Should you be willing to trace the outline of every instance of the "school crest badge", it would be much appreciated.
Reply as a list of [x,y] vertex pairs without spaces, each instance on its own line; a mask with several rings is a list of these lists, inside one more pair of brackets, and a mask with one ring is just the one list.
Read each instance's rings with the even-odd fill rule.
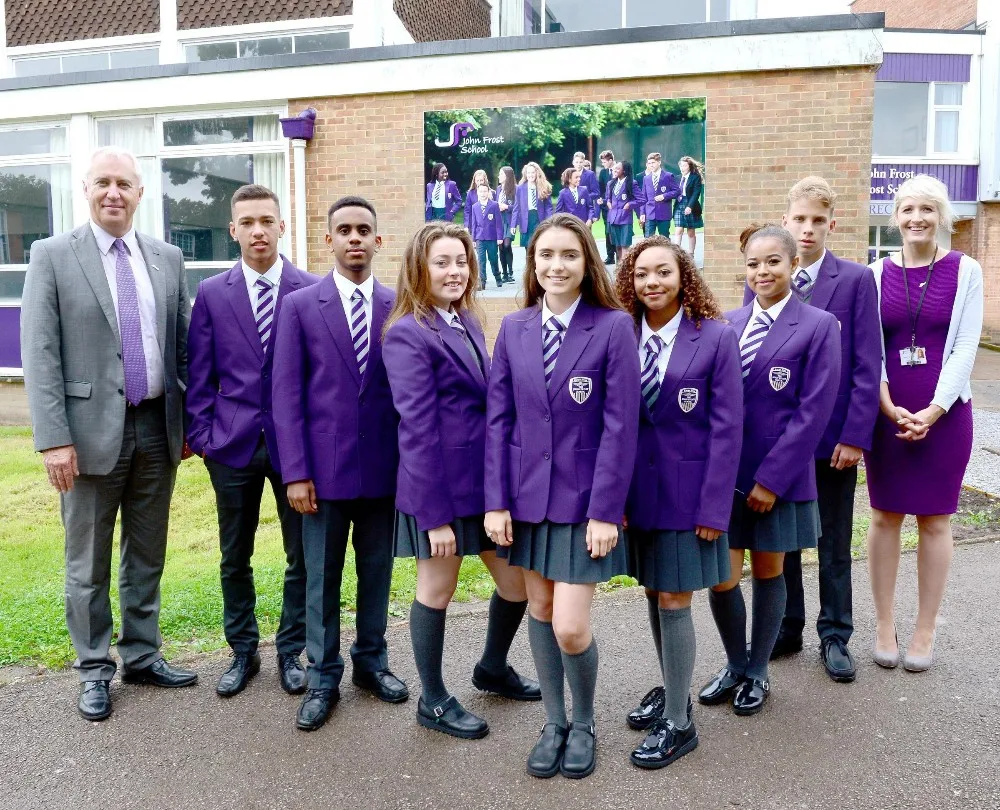
[[488,214],[488,219],[489,221],[493,221],[494,219],[494,214],[490,213],[492,214]]
[[627,200],[627,195],[626,193],[622,193],[621,198],[623,200]]
[[667,188],[665,185],[660,187],[661,192],[666,192]]
[[678,393],[678,404],[683,413],[688,413],[694,409],[698,402],[699,398],[699,392],[697,388],[686,387],[680,389]]
[[771,367],[769,375],[769,382],[774,391],[780,391],[785,388],[790,380],[790,369],[783,367]]
[[587,377],[573,377],[569,379],[568,388],[570,395],[577,404],[583,404],[591,396],[593,388],[593,383],[591,378]]

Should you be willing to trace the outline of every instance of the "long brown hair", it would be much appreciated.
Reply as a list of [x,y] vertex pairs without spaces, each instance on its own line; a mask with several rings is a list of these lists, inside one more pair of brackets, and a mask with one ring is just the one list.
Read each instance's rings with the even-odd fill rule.
[[680,158],[680,160],[688,164],[689,174],[697,174],[703,181],[704,177],[704,165],[692,157],[687,155]]
[[617,279],[617,292],[626,310],[631,313],[637,326],[641,324],[646,308],[635,293],[634,279],[636,262],[641,254],[650,248],[659,247],[668,250],[677,263],[681,277],[680,302],[686,316],[699,328],[703,319],[721,319],[722,311],[714,295],[698,271],[691,255],[662,235],[657,234],[641,240],[629,249],[618,268]]
[[425,224],[412,236],[406,247],[397,282],[395,304],[385,323],[383,336],[396,321],[411,313],[419,324],[426,326],[434,319],[435,304],[430,287],[430,273],[428,257],[432,244],[439,239],[448,237],[460,240],[463,244],[469,269],[469,280],[462,298],[452,304],[456,311],[464,310],[474,316],[481,326],[483,322],[483,313],[476,297],[479,281],[479,271],[473,240],[467,231],[459,225],[450,222],[434,221]]
[[580,288],[583,299],[593,306],[612,309],[624,309],[609,278],[607,271],[592,234],[578,218],[570,214],[559,213],[539,223],[527,247],[527,259],[523,284],[523,307],[528,308],[538,304],[542,299],[544,291],[537,279],[535,253],[539,238],[548,231],[557,228],[569,230],[577,237],[584,255],[584,274]]
[[521,184],[527,184],[527,169],[532,166],[536,173],[536,179],[535,183],[538,199],[547,199],[551,197],[552,191],[551,183],[547,180],[541,167],[537,162],[529,161],[522,166]]

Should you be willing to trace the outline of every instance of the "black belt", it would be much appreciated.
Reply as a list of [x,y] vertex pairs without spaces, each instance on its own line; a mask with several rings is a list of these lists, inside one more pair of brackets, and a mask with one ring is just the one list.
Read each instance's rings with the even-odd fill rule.
[[157,397],[146,399],[136,405],[126,402],[127,411],[138,411],[158,409],[163,409],[165,405],[165,395],[161,395]]

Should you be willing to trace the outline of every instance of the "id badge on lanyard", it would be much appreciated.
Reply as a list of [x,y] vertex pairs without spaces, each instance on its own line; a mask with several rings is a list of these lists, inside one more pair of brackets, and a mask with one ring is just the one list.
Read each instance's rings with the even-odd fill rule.
[[911,339],[910,346],[900,350],[900,362],[902,366],[914,367],[928,364],[926,348],[916,344],[917,326],[936,260],[936,251],[935,256],[931,261],[924,282],[920,285],[921,292],[915,313],[913,309],[909,294],[907,275],[905,260],[901,254],[901,258],[904,292],[906,300]]

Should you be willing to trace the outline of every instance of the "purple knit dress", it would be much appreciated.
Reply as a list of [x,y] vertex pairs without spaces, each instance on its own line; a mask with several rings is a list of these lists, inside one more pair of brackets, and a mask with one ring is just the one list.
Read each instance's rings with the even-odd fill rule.
[[[972,403],[959,400],[931,427],[927,438],[914,443],[896,438],[897,426],[880,411],[875,429],[872,450],[865,454],[868,489],[872,507],[883,511],[917,515],[954,514],[957,509],[962,480],[971,455],[973,435]],[[910,324],[903,283],[903,269],[886,257],[883,261],[880,312],[884,339],[889,391],[895,404],[915,413],[927,407],[933,397],[944,361],[943,353],[958,285],[958,274],[961,252],[952,251],[936,262],[917,325],[916,345],[927,349],[927,364],[911,367],[900,364],[900,350],[910,347]],[[927,270],[927,265],[906,270],[912,310],[916,312]]]

